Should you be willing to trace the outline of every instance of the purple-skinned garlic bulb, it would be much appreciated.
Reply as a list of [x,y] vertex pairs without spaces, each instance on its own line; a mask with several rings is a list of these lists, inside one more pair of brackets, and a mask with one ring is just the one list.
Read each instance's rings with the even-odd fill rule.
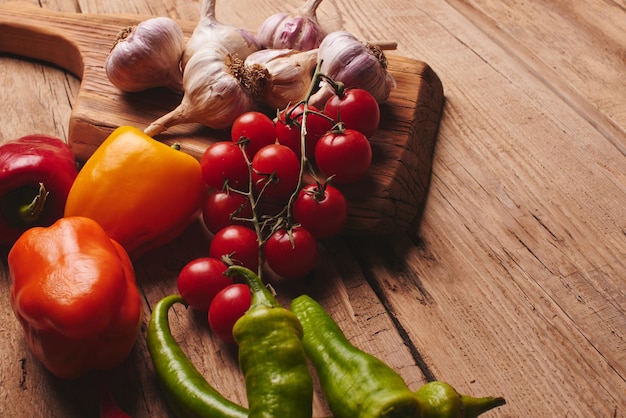
[[257,33],[257,38],[264,48],[273,49],[291,49],[305,51],[317,48],[326,34],[320,25],[317,18],[316,11],[322,0],[307,0],[305,4],[292,13],[283,12],[275,14],[267,18],[261,25]]
[[[358,88],[366,90],[372,94],[379,104],[385,102],[396,85],[394,77],[387,70],[387,60],[381,48],[375,45],[362,42],[349,32],[343,31],[336,31],[328,34],[319,46],[318,58],[321,62],[319,70],[334,81],[343,83],[346,88]],[[311,98],[309,103],[317,107],[322,107],[335,91],[326,81],[321,81],[319,90]]]
[[119,32],[104,65],[108,79],[114,86],[125,92],[136,92],[156,87],[167,87],[177,91],[182,91],[182,73],[180,67],[180,62],[185,46],[185,38],[182,30],[176,21],[167,17],[156,17],[142,21],[138,25],[125,28]]

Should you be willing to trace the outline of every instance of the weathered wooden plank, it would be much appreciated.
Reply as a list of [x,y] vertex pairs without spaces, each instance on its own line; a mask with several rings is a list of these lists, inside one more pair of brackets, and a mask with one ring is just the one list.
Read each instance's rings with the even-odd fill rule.
[[504,1],[499,3],[480,0],[452,0],[448,2],[456,7],[479,27],[495,42],[503,47],[534,75],[545,84],[617,147],[621,153],[626,154],[626,87],[623,81],[626,76],[626,59],[623,54],[626,47],[626,15],[623,4],[598,0],[579,2],[541,0],[530,2]]
[[[624,14],[615,3],[590,1],[588,6],[563,2],[472,2],[469,7],[488,17],[477,19],[454,2],[386,0],[374,1],[341,0],[323,3],[321,12],[364,39],[396,39],[399,55],[428,62],[446,85],[446,105],[435,153],[432,180],[421,223],[415,229],[417,247],[401,234],[396,239],[340,241],[326,244],[325,264],[314,274],[316,296],[323,300],[355,341],[374,353],[383,353],[415,388],[424,380],[417,363],[431,376],[447,380],[468,393],[505,395],[509,404],[485,416],[496,417],[539,416],[626,417],[624,391],[624,313],[626,173],[624,157],[606,126],[596,122],[597,111],[612,116],[620,114],[620,86],[602,82],[608,70],[599,67],[604,59],[619,64],[620,48],[602,43],[602,36],[619,41]],[[52,382],[36,363],[22,360],[30,358],[8,306],[0,304],[0,375],[2,416],[94,416],[94,394],[79,384]],[[58,71],[2,57],[0,71],[10,71],[6,85],[25,93],[19,96],[2,88],[0,106],[8,121],[0,135],[40,126],[64,134],[62,117],[68,118],[72,96],[78,85]],[[117,382],[120,376],[131,379],[132,390],[117,385],[114,395],[135,416],[163,416],[165,406],[155,388],[141,341],[125,369],[113,372],[110,380]],[[188,246],[195,234],[181,239],[137,264],[148,306],[171,289],[174,266],[203,249]],[[179,315],[174,322],[176,331],[211,378],[215,375],[237,387],[226,391],[237,399],[244,399],[234,370],[230,366],[212,370],[211,358],[230,361],[229,353],[206,353],[215,348],[200,320]],[[192,21],[198,2],[153,2],[135,1],[80,2],[83,12],[147,13],[151,10]],[[267,13],[284,7],[270,0],[238,1],[218,6],[218,16],[253,30]],[[46,7],[73,13],[79,7],[72,1],[47,1]],[[560,16],[561,10],[594,7],[574,19]],[[0,294],[7,294],[9,282],[5,268],[0,271]],[[390,318],[399,329],[399,339],[389,329]],[[40,72],[48,84],[33,85]],[[387,345],[375,338],[393,336]],[[285,299],[299,289],[285,289]],[[555,48],[554,41],[572,39]],[[315,416],[325,410],[317,403]],[[576,92],[576,102],[565,93]],[[26,114],[41,107],[32,118]],[[618,121],[616,133],[625,127]],[[300,3],[288,0],[286,7]]]
[[[571,77],[543,78],[520,62],[528,57],[515,55],[515,50],[493,42],[499,32],[484,32],[478,21],[476,28],[464,24],[464,17],[448,13],[447,7],[431,1],[422,8],[435,20],[431,25],[450,28],[450,36],[463,41],[465,48],[446,52],[430,51],[427,59],[438,69],[447,88],[445,112],[436,151],[430,192],[418,234],[422,241],[419,249],[400,239],[395,247],[388,241],[355,245],[357,258],[367,270],[373,270],[372,278],[390,309],[405,324],[418,352],[423,353],[435,377],[452,379],[464,389],[489,393],[507,385],[508,406],[493,416],[623,416],[626,408],[624,370],[626,313],[624,293],[625,213],[622,203],[626,195],[625,162],[615,143],[562,95],[554,80],[564,85]],[[606,93],[606,102],[618,104],[612,91]],[[529,407],[529,398],[546,399]],[[408,292],[409,288],[420,288],[422,292]],[[461,62],[465,70],[456,71]],[[511,20],[519,15],[511,11]],[[560,30],[556,36],[568,36]]]

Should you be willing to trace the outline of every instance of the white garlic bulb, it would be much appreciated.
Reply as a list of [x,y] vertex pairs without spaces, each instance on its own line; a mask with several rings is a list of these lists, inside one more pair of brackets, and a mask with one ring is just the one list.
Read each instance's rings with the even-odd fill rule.
[[307,0],[305,4],[294,12],[290,13],[285,12],[275,14],[267,18],[261,25],[257,33],[257,37],[262,46],[269,49],[293,49],[303,51],[309,50],[317,48],[324,37],[325,33],[318,21],[316,11],[322,0]]
[[224,129],[230,127],[238,115],[253,109],[252,95],[246,90],[247,82],[240,77],[245,76],[243,61],[233,56],[220,44],[205,44],[201,49],[197,50],[188,62],[183,77],[184,94],[180,104],[177,108],[153,122],[143,131],[149,136],[154,136],[173,126],[184,123],[199,123],[214,129]]
[[185,45],[185,38],[182,30],[176,21],[167,17],[157,17],[145,20],[136,25],[120,31],[106,60],[104,66],[108,78],[113,85],[125,92],[136,92],[151,88],[164,86],[178,91],[182,91],[182,73],[180,67],[180,61]]
[[186,45],[182,60],[182,67],[184,69],[192,55],[206,44],[217,43],[221,44],[227,50],[229,54],[238,56],[239,58],[244,59],[251,53],[261,49],[256,37],[249,31],[219,22],[216,17],[215,12],[216,0],[202,0],[201,9],[201,16],[199,21]]
[[247,68],[259,71],[263,74],[262,84],[256,96],[264,103],[275,109],[281,109],[291,104],[296,103],[304,99],[311,85],[313,73],[317,63],[317,49],[306,51],[298,51],[291,49],[263,49],[248,56],[245,62]]
[[[387,61],[383,52],[379,47],[361,42],[353,35],[345,31],[336,31],[328,34],[319,46],[318,59],[322,61],[320,67],[320,72],[328,76],[333,80],[343,82],[346,88],[360,88],[369,91],[379,103],[385,102],[396,85],[395,79],[387,70]],[[331,86],[327,82],[321,81],[319,90],[311,97],[310,104],[321,108],[327,100],[334,92]]]

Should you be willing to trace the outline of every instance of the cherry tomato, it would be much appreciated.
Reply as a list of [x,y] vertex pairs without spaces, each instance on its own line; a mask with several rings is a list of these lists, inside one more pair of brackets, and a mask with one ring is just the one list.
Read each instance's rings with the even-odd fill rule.
[[337,122],[341,120],[346,128],[357,130],[369,138],[378,128],[380,120],[380,108],[375,98],[366,90],[354,88],[350,88],[345,90],[342,96],[334,95],[329,98],[324,107],[323,113],[332,118]]
[[231,284],[219,292],[214,298],[208,310],[208,320],[210,328],[217,337],[226,342],[231,344],[235,343],[232,333],[233,327],[237,320],[244,315],[251,305],[251,296],[249,287],[244,284]]
[[293,208],[293,212],[295,220],[314,235],[317,239],[326,239],[337,235],[343,228],[347,222],[348,212],[348,204],[342,192],[328,183],[324,184],[309,184],[302,189],[294,202]]
[[225,182],[228,182],[229,186],[235,189],[244,191],[248,191],[249,175],[248,166],[243,153],[238,145],[234,144],[230,141],[219,141],[209,146],[204,152],[200,159],[202,174],[205,184],[210,187],[219,190],[223,189]]
[[260,112],[255,111],[251,111],[242,114],[235,120],[231,128],[231,138],[234,143],[238,143],[242,138],[246,140],[245,151],[251,160],[258,150],[267,145],[275,143],[276,139],[276,131],[274,123],[268,116]]
[[221,260],[223,256],[227,256],[236,264],[242,265],[256,272],[258,268],[259,250],[256,232],[250,228],[240,225],[232,225],[224,228],[217,232],[211,241],[209,249],[209,256]]
[[297,155],[289,147],[279,144],[273,144],[264,147],[255,154],[252,163],[252,178],[256,189],[260,191],[264,188],[263,193],[267,196],[278,198],[282,198],[290,196],[295,190],[298,183],[300,172],[300,161]]
[[233,283],[231,279],[223,274],[227,267],[221,260],[208,257],[204,257],[195,259],[186,264],[180,272],[177,279],[177,284],[178,292],[192,309],[200,311],[207,312],[210,304],[216,294],[224,288]]
[[318,259],[318,251],[317,240],[308,230],[301,226],[296,226],[289,231],[285,229],[280,229],[273,233],[268,239],[265,244],[265,254],[266,260],[269,266],[275,273],[284,278],[291,279],[296,279],[304,277],[312,271]]
[[215,234],[226,226],[245,223],[245,221],[239,221],[232,218],[250,219],[252,216],[252,211],[247,198],[240,194],[232,191],[224,190],[212,190],[203,204],[202,217],[207,228],[211,233]]
[[[301,127],[304,108],[303,103],[286,109],[280,112],[276,121],[276,135],[279,143],[287,146],[293,150],[299,158],[301,155]],[[307,118],[306,126],[307,130],[306,141],[306,155],[310,158],[314,157],[315,146],[320,137],[333,128],[333,121],[318,114],[310,113]],[[311,111],[319,112],[321,111],[313,106],[308,106]]]
[[316,163],[320,171],[327,177],[333,176],[333,182],[340,184],[346,184],[355,182],[365,176],[371,164],[372,156],[372,150],[369,141],[361,132],[350,129],[346,129],[342,131],[332,131],[320,138],[315,150],[315,157]]

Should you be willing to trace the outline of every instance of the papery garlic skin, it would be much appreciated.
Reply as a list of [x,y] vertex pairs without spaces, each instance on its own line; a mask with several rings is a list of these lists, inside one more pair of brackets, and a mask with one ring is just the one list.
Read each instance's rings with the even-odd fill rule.
[[224,129],[230,127],[236,118],[243,113],[252,110],[254,102],[251,94],[246,91],[240,81],[233,73],[233,65],[243,69],[243,61],[235,62],[236,58],[229,54],[227,50],[220,44],[207,44],[202,48],[197,50],[188,62],[183,77],[184,94],[179,106],[171,112],[153,122],[143,131],[149,136],[154,136],[173,126],[184,123],[198,123],[214,129]]
[[[395,88],[396,84],[394,77],[387,70],[387,62],[382,50],[362,42],[353,35],[345,31],[336,31],[327,35],[319,46],[318,59],[322,61],[319,71],[336,81],[340,81],[348,88],[363,88],[372,94],[379,104],[387,100],[391,92]],[[320,90],[311,97],[310,103],[315,106],[322,106],[335,91],[323,80],[320,84]]]
[[260,100],[272,108],[281,109],[304,99],[312,83],[312,78],[317,62],[317,49],[306,51],[298,51],[291,49],[264,49],[249,55],[245,62],[247,68],[258,68],[264,71],[265,77],[261,82],[265,83],[257,94]]
[[201,17],[190,38],[185,47],[181,63],[183,69],[186,67],[187,63],[196,51],[202,48],[207,44],[216,43],[220,44],[227,50],[229,54],[238,56],[242,61],[250,54],[262,48],[255,35],[244,29],[240,29],[230,25],[224,24],[218,21],[215,14],[215,0],[203,0],[201,7]]
[[317,48],[320,44],[326,33],[317,20],[316,11],[322,0],[308,0],[305,4],[294,13],[281,12],[268,17],[261,25],[258,31],[257,37],[260,43],[264,48],[273,49],[292,49],[302,51],[306,51]]
[[185,45],[185,39],[182,29],[176,21],[167,17],[154,17],[141,22],[137,26],[126,28],[120,32],[104,65],[108,79],[114,86],[125,92],[136,92],[155,87],[167,87],[177,91],[182,91],[182,72],[180,68],[180,61]]

